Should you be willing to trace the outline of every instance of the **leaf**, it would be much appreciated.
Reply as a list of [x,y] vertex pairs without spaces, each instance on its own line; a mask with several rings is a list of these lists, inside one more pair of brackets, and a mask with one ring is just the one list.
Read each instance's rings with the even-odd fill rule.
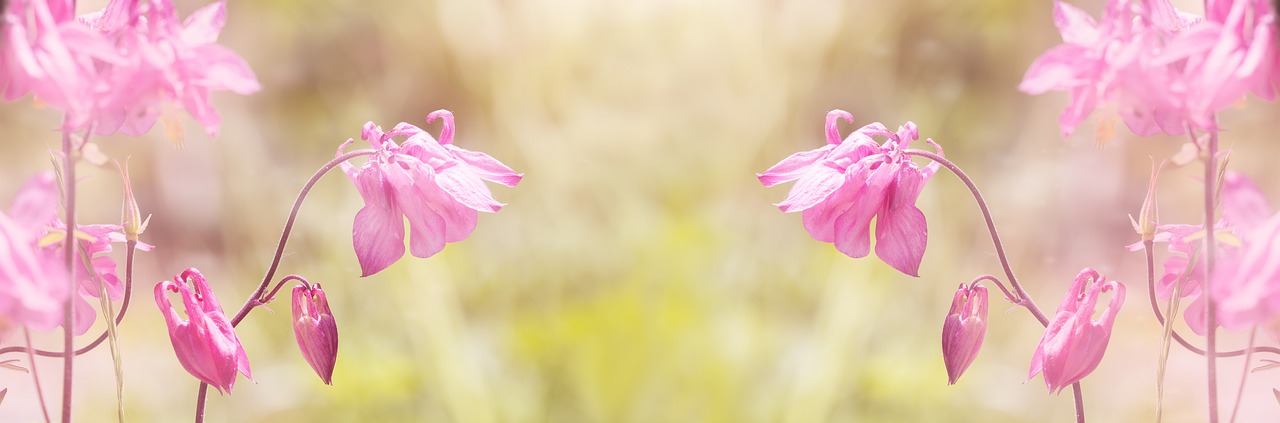
[[18,361],[17,359],[12,359],[10,360],[0,361],[0,367],[23,372],[25,373],[29,373],[29,370],[16,364]]
[[1268,370],[1276,368],[1280,368],[1280,361],[1278,361],[1267,359],[1260,359],[1261,362],[1266,362],[1267,364],[1252,369],[1250,373],[1256,373],[1256,372]]

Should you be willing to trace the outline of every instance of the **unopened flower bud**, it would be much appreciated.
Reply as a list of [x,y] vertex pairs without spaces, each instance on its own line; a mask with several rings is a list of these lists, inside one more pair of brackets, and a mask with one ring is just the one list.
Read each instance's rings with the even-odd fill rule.
[[319,284],[304,284],[294,287],[292,296],[293,326],[296,339],[303,356],[325,384],[332,385],[332,374],[335,366],[338,347],[338,335],[335,321],[328,305],[326,297]]
[[1131,216],[1131,223],[1138,234],[1142,236],[1143,241],[1153,241],[1157,230],[1158,220],[1158,209],[1156,199],[1156,190],[1158,177],[1160,172],[1164,165],[1163,161],[1158,167],[1153,160],[1152,167],[1152,172],[1148,187],[1148,190],[1145,198],[1137,221],[1133,221]]
[[944,361],[949,377],[949,384],[954,384],[977,356],[985,336],[988,307],[988,297],[986,288],[975,283],[970,285],[961,284],[954,296],[949,313],[946,317],[942,333],[942,349]]

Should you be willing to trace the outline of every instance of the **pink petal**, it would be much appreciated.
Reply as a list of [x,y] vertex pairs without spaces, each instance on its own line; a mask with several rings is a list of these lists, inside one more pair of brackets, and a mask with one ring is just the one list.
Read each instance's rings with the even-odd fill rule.
[[1076,45],[1064,44],[1052,48],[1036,59],[1028,69],[1018,88],[1022,92],[1034,95],[1054,90],[1061,90],[1070,89],[1085,83],[1084,72],[1089,64],[1084,59],[1085,49]]
[[470,168],[466,166],[453,166],[442,170],[434,176],[437,184],[455,200],[477,211],[494,212],[500,210],[503,204],[495,200],[490,191],[480,177],[471,172]]
[[904,169],[900,174],[896,185],[890,187],[886,197],[886,202],[882,205],[876,225],[876,253],[884,262],[908,275],[919,277],[918,273],[927,242],[927,227],[924,214],[914,204],[923,186],[923,177],[913,169]]
[[364,277],[377,273],[401,258],[404,253],[404,224],[401,212],[397,207],[390,187],[384,179],[380,165],[361,170],[356,182],[366,204],[356,215],[353,227],[353,245]]
[[815,165],[835,148],[830,144],[821,148],[795,153],[771,167],[763,173],[756,176],[764,186],[769,187],[782,183],[798,179],[807,172],[808,168]]
[[482,152],[470,151],[450,145],[444,146],[454,157],[470,166],[475,174],[484,179],[512,187],[519,183],[522,178],[523,174],[517,174],[513,170],[494,158]]
[[1097,29],[1097,24],[1089,14],[1070,4],[1060,1],[1054,1],[1053,19],[1062,36],[1064,43],[1082,45],[1089,45],[1095,43],[1100,35]]
[[217,1],[197,10],[187,17],[183,24],[183,29],[181,33],[181,39],[189,45],[195,46],[215,43],[226,20],[226,10],[224,1]]
[[827,166],[810,166],[791,189],[787,198],[782,202],[775,204],[784,212],[802,211],[814,206],[824,200],[846,183],[848,177],[842,172]]
[[424,164],[417,163],[408,170],[398,165],[387,166],[387,180],[395,194],[396,206],[403,212],[409,223],[410,231],[410,253],[416,257],[427,258],[441,251],[446,243],[444,219],[433,211],[430,205],[427,190],[434,189],[429,171]]
[[1271,209],[1266,198],[1252,180],[1243,174],[1237,172],[1229,171],[1224,176],[1222,195],[1223,218],[1229,220],[1233,226],[1244,228],[1258,227],[1270,217]]

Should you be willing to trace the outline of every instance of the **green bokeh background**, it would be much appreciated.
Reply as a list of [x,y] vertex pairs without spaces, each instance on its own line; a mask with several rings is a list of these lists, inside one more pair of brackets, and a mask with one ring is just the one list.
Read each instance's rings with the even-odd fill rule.
[[[194,266],[204,271],[225,308],[237,308],[262,277],[291,203],[305,180],[369,119],[387,128],[403,120],[439,132],[423,118],[443,107],[457,114],[457,145],[488,153],[526,175],[519,187],[492,187],[505,209],[482,217],[474,235],[429,259],[406,258],[375,276],[362,279],[351,245],[351,223],[362,199],[340,172],[323,178],[304,205],[279,274],[298,273],[324,286],[339,325],[341,343],[333,387],[323,385],[297,353],[286,299],[256,311],[237,329],[251,360],[255,383],[240,378],[232,396],[210,396],[211,422],[375,421],[380,422],[933,422],[1072,421],[1071,395],[1047,395],[1041,378],[1024,383],[1029,360],[1043,329],[1026,313],[993,296],[987,344],[957,386],[947,386],[939,344],[941,324],[956,285],[1000,270],[970,193],[945,170],[928,183],[918,203],[928,217],[930,235],[920,279],[907,277],[872,258],[854,260],[807,236],[797,214],[783,214],[770,204],[785,198],[788,187],[763,188],[753,175],[792,153],[822,146],[824,113],[837,107],[852,112],[859,126],[878,120],[893,128],[911,119],[973,177],[987,196],[1021,281],[1047,313],[1059,302],[1073,275],[1087,265],[1127,284],[1129,294],[1105,360],[1084,383],[1090,421],[1154,421],[1159,328],[1146,305],[1143,256],[1121,248],[1136,239],[1126,215],[1139,211],[1152,157],[1168,157],[1185,140],[1165,137],[1136,138],[1121,126],[1111,141],[1098,143],[1092,119],[1064,141],[1055,123],[1066,94],[1029,97],[1015,89],[1029,63],[1059,40],[1051,20],[1052,2],[1012,0],[830,1],[306,1],[232,1],[221,42],[244,56],[265,88],[254,96],[214,95],[225,124],[214,140],[183,114],[178,143],[159,125],[149,136],[95,138],[109,157],[129,158],[139,204],[153,218],[144,239],[158,248],[138,256],[134,302],[121,332],[128,421],[190,421],[197,384],[178,364],[151,296],[153,284]],[[6,203],[26,178],[49,167],[48,150],[58,144],[56,113],[27,100],[0,106],[0,202]],[[1232,168],[1251,174],[1278,205],[1274,105],[1251,99],[1223,114],[1224,142],[1233,146]],[[76,421],[113,421],[115,402],[109,352],[101,348],[76,362]],[[1203,360],[1175,349],[1165,399],[1166,423],[1205,420]],[[112,169],[80,166],[79,219],[89,223],[118,221],[121,189]],[[1161,216],[1166,223],[1198,223],[1199,166],[1167,171],[1160,187]],[[2,371],[0,421],[40,421],[28,374]],[[1240,421],[1273,422],[1280,409],[1270,390],[1280,385],[1275,371],[1251,375]],[[1222,360],[1222,396],[1228,409],[1241,373],[1240,359]],[[56,409],[60,386],[59,361],[38,362],[47,396]],[[41,346],[60,346],[60,333],[36,334]],[[1241,347],[1248,335],[1228,333],[1222,343]],[[178,1],[184,16],[204,2]],[[1097,16],[1101,1],[1080,5]]]

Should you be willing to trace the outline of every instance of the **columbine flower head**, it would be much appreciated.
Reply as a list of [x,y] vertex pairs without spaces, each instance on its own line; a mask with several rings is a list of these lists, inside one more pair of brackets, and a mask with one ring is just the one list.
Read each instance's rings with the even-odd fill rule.
[[331,385],[338,347],[338,334],[335,320],[331,312],[324,292],[318,284],[308,284],[304,283],[294,287],[292,294],[293,326],[296,340],[304,358],[325,383]]
[[[110,300],[117,301],[124,297],[124,288],[121,279],[116,273],[117,265],[114,259],[106,254],[112,252],[112,242],[125,242],[125,237],[119,225],[92,224],[94,225],[77,225],[76,235],[78,247],[77,256],[82,252],[87,254],[89,258],[88,267],[78,260],[75,265],[76,280],[79,286],[78,295],[72,297],[75,309],[73,323],[73,332],[78,335],[86,333],[97,318],[89,299],[99,298],[99,283]],[[65,231],[65,224],[57,220],[54,224],[55,233],[42,239],[46,249],[50,249],[52,254],[62,258],[64,245],[62,235]],[[138,242],[137,248],[144,251],[149,251],[154,248],[150,244]]]
[[[1115,281],[1109,281],[1092,269],[1086,268],[1078,274],[1049,324],[1032,358],[1029,379],[1042,372],[1048,389],[1052,394],[1082,379],[1093,371],[1100,362],[1105,352],[1116,316],[1125,299],[1125,286]],[[1113,296],[1098,320],[1092,319],[1101,292],[1113,291]]]
[[[221,393],[230,393],[235,383],[237,371],[251,379],[249,363],[244,348],[204,277],[198,270],[192,268],[186,270],[172,281],[163,281],[157,284],[154,290],[155,300],[164,317],[175,353],[182,367],[196,378],[215,387]],[[188,319],[184,321],[171,304],[166,294],[166,290],[180,293]]]
[[961,284],[955,294],[949,311],[945,319],[942,334],[942,352],[949,379],[949,384],[954,385],[962,374],[976,358],[985,337],[988,307],[988,297],[986,288],[976,283],[969,285]]
[[[364,276],[375,274],[401,258],[404,253],[404,219],[408,219],[410,230],[409,250],[412,255],[422,258],[430,257],[442,250],[447,242],[456,242],[467,238],[474,229],[478,219],[477,211],[496,212],[504,205],[494,199],[484,181],[490,181],[514,187],[523,177],[487,154],[466,150],[453,145],[454,123],[452,112],[440,110],[427,115],[428,124],[439,117],[444,123],[439,142],[417,126],[402,122],[387,133],[370,121],[364,125],[361,137],[379,151],[367,162],[359,166],[343,163],[342,168],[355,184],[366,204],[356,215],[353,230],[354,248]],[[339,156],[353,140],[349,140],[338,149]],[[402,143],[394,142],[395,137],[406,137]]]
[[[838,250],[853,258],[866,257],[870,251],[870,223],[876,217],[876,253],[884,262],[910,276],[917,276],[927,241],[927,227],[924,214],[914,205],[924,185],[940,166],[937,162],[921,167],[902,152],[910,142],[919,139],[916,124],[908,122],[896,132],[890,131],[880,123],[872,123],[857,130],[842,141],[837,130],[838,120],[853,121],[852,115],[842,110],[834,110],[828,113],[826,121],[828,146],[793,154],[757,176],[763,185],[771,186],[790,181],[796,181],[787,198],[776,205],[784,212],[802,211],[804,226],[816,240],[833,243]],[[883,144],[877,143],[873,137],[886,137]]]
[[169,103],[178,104],[194,117],[211,137],[216,137],[220,126],[220,116],[210,103],[210,93],[214,91],[230,91],[244,95],[258,91],[261,87],[249,66],[234,52],[216,43],[219,34],[226,21],[226,5],[224,1],[216,1],[196,11],[181,23],[171,0],[112,0],[103,10],[81,17],[81,21],[112,41],[119,50],[128,53],[127,59],[109,67],[103,67],[100,77],[107,88],[98,103],[96,133],[104,135],[119,132],[134,136],[145,134],[152,128]]
[[40,246],[40,242],[56,219],[57,190],[53,173],[45,172],[35,176],[20,189],[7,215],[0,212],[0,338],[4,337],[4,329],[16,326],[26,326],[39,330],[52,330],[62,323],[65,302],[70,294],[62,256]]
[[1223,206],[1224,218],[1231,226],[1240,247],[1220,256],[1213,271],[1214,281],[1211,294],[1217,303],[1217,317],[1222,327],[1233,330],[1242,330],[1261,325],[1271,331],[1280,340],[1280,213],[1273,213],[1265,198],[1254,183],[1242,174],[1226,172],[1223,189]]
[[1215,116],[1218,111],[1239,100],[1250,91],[1267,100],[1274,97],[1273,86],[1276,82],[1275,11],[1268,0],[1208,0],[1206,19],[1178,11],[1166,0],[1109,0],[1100,22],[1095,22],[1088,14],[1066,3],[1055,2],[1054,18],[1064,42],[1048,51],[1031,65],[1019,88],[1032,95],[1054,90],[1064,90],[1070,92],[1070,101],[1059,122],[1064,136],[1068,136],[1095,108],[1114,107],[1132,132],[1144,136],[1162,132],[1173,135],[1183,134],[1188,126],[1202,130],[1216,130]]

